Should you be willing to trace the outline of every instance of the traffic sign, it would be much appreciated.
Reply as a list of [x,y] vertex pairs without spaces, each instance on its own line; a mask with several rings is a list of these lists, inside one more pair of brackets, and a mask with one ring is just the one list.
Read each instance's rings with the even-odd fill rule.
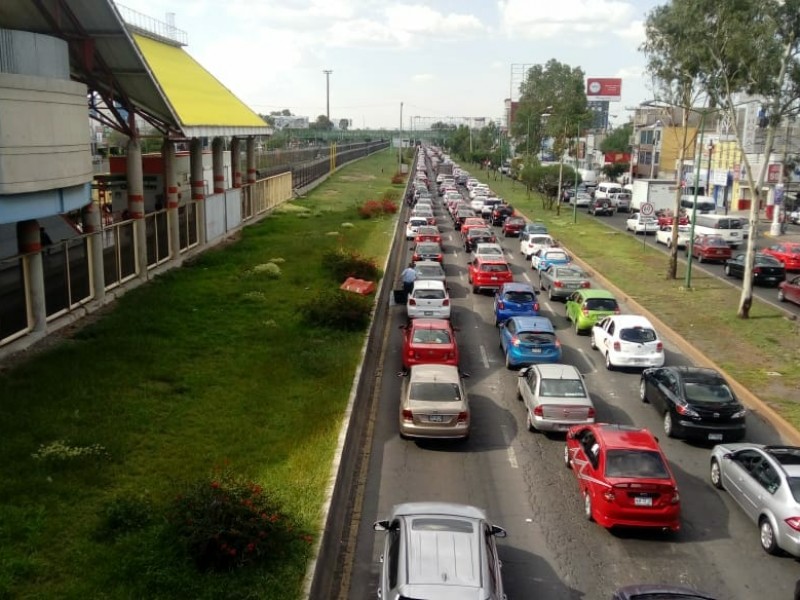
[[647,202],[641,204],[640,209],[642,216],[652,216],[654,213],[654,204]]

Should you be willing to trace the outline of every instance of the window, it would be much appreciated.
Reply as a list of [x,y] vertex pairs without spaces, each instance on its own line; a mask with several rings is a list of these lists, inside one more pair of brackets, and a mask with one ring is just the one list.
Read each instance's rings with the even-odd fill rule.
[[540,385],[539,396],[544,397],[569,397],[582,398],[587,396],[586,391],[581,380],[577,379],[543,379]]
[[529,292],[521,291],[510,291],[505,293],[505,299],[512,302],[519,303],[531,303],[534,301],[534,297],[533,293]]
[[484,528],[485,547],[489,584],[490,589],[486,590],[491,598],[492,597],[495,589],[497,589],[497,579],[499,574],[495,570],[495,551],[492,539],[491,531],[488,526]]
[[527,344],[539,346],[542,345],[552,345],[555,341],[555,334],[548,332],[532,332],[528,331],[519,333],[518,337],[520,341]]
[[773,494],[779,489],[781,481],[778,473],[773,466],[769,464],[766,460],[762,460],[755,471],[754,476],[756,480],[768,493]]
[[612,298],[590,298],[585,302],[587,310],[602,311],[614,311],[618,309],[618,306],[616,300]]
[[636,450],[608,450],[606,458],[606,476],[611,477],[652,478],[669,479],[669,474],[660,454],[656,451]]
[[423,382],[412,383],[409,395],[412,400],[437,402],[435,401],[446,402],[461,401],[461,393],[458,385],[453,383]]
[[446,330],[418,329],[414,329],[413,340],[414,343],[435,344],[447,344],[451,343],[451,338],[449,332]]
[[654,330],[642,327],[625,328],[621,330],[619,336],[620,340],[635,343],[646,343],[656,341],[657,338]]

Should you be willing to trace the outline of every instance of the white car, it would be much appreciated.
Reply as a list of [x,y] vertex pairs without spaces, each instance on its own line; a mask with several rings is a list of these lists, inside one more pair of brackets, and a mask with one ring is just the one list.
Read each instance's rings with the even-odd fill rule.
[[504,259],[504,253],[502,247],[496,243],[477,243],[473,251],[471,261],[477,258],[488,259]]
[[469,196],[471,200],[475,200],[479,197],[489,197],[490,193],[488,187],[481,187],[485,184],[480,184],[475,187],[470,191]]
[[588,192],[579,191],[573,200],[574,204],[578,207],[588,207],[591,201],[591,196]]
[[633,214],[633,216],[626,220],[626,230],[631,231],[636,235],[641,234],[656,233],[659,229],[656,218],[651,216],[644,216],[638,212]]
[[[660,243],[665,245],[669,248],[672,248],[672,227],[660,229],[656,233],[656,243]],[[679,225],[678,230],[677,247],[682,248],[687,246],[691,231],[691,227],[688,225]]]
[[419,280],[414,282],[413,288],[407,299],[407,314],[410,319],[417,318],[434,318],[449,319],[451,314],[450,298],[444,282],[435,280]]
[[525,256],[526,260],[529,260],[535,252],[542,248],[555,246],[555,242],[551,236],[547,234],[527,233],[520,233],[520,252]]
[[484,205],[484,200],[488,198],[487,196],[476,196],[475,199],[470,201],[470,205],[471,209],[477,213],[475,214],[480,214]]
[[573,425],[594,423],[596,411],[587,388],[579,371],[574,366],[565,364],[537,364],[523,369],[519,373],[517,396],[524,404],[527,416],[527,426],[529,431],[565,431]]
[[406,239],[411,241],[415,237],[419,229],[419,227],[428,225],[428,218],[421,216],[411,216],[407,222],[406,231]]
[[665,357],[662,343],[651,323],[645,317],[637,315],[612,315],[602,319],[592,328],[590,346],[604,354],[607,369],[612,370],[616,367],[635,367],[639,368],[660,367],[664,365]]

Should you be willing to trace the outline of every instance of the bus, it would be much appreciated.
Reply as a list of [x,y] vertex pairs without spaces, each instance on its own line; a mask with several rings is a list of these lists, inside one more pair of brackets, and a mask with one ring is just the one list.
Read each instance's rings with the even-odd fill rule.
[[696,214],[694,230],[695,235],[708,234],[716,234],[722,236],[728,245],[735,249],[740,245],[744,243],[747,237],[746,220],[733,216],[710,214]]

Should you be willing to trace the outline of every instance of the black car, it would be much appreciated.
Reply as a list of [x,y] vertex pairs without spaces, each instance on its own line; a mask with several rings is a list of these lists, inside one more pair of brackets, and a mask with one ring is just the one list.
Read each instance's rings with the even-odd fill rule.
[[489,229],[485,229],[474,227],[467,232],[467,236],[464,243],[466,252],[472,252],[472,251],[478,243],[492,243],[496,242],[496,237]]
[[455,230],[460,231],[461,227],[465,220],[467,218],[476,216],[474,211],[468,208],[466,209],[459,209],[456,214],[454,218],[454,226]]
[[507,204],[501,204],[493,208],[491,216],[492,225],[496,226],[500,226],[504,223],[505,219],[514,214],[514,210],[512,206]]
[[[760,253],[756,253],[753,271],[753,283],[769,286],[776,286],[785,279],[786,272],[783,264],[774,257]],[[744,278],[746,254],[740,253],[731,258],[726,261],[724,269],[726,275],[730,277],[735,277],[740,279]]]
[[612,216],[616,213],[616,208],[612,200],[595,198],[590,201],[587,212],[596,216],[601,215]]
[[664,432],[669,437],[682,437],[712,442],[737,441],[743,439],[746,431],[745,415],[746,410],[739,402],[725,379],[713,369],[683,366],[668,366],[647,369],[642,373],[640,384],[640,399],[651,404],[663,417]]
[[615,591],[612,600],[717,600],[713,596],[683,586],[665,585],[657,584],[659,585],[634,585],[621,588]]

